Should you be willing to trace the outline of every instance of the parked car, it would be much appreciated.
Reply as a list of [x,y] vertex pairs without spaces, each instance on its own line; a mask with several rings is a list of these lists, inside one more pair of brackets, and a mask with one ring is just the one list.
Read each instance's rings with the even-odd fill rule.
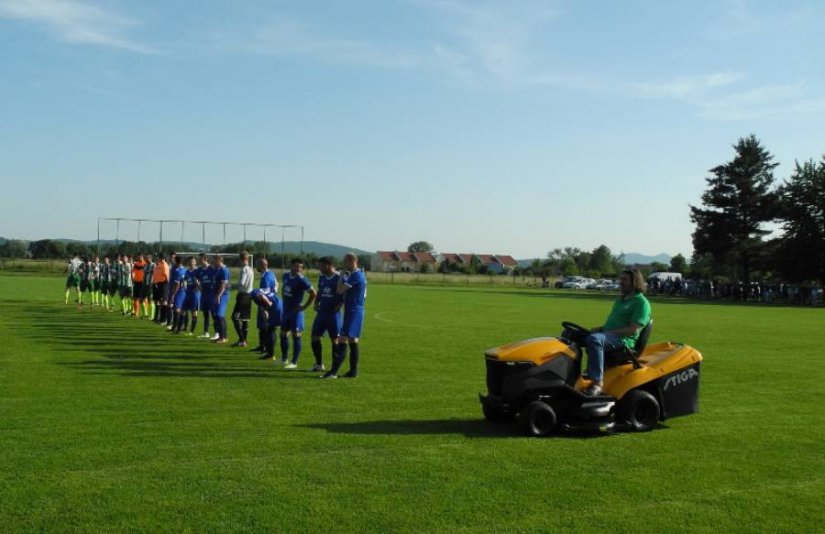
[[604,291],[618,291],[620,287],[618,281],[610,281],[602,287],[600,289]]
[[582,278],[583,277],[577,276],[567,276],[558,281],[554,284],[555,289],[563,288],[565,284],[571,282],[576,281]]
[[575,290],[585,289],[592,283],[594,283],[594,280],[589,278],[579,278],[579,279],[564,283],[563,288],[570,289],[577,289]]
[[603,286],[610,283],[612,281],[605,279],[601,279],[597,280],[594,280],[592,283],[588,284],[587,289],[595,289],[597,290],[602,289]]

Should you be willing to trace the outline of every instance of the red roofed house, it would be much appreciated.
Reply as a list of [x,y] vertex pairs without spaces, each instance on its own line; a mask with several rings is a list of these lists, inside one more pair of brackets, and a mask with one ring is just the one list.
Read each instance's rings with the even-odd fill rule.
[[[478,265],[486,268],[486,272],[497,273],[511,273],[517,265],[517,261],[512,256],[506,255],[484,254],[475,254],[478,260]],[[441,253],[438,257],[438,264],[447,263],[461,267],[471,265],[474,254],[466,253]]]
[[435,272],[437,268],[437,261],[433,254],[426,252],[417,252],[413,253],[396,251],[378,251],[373,258],[371,266],[373,271],[394,272],[422,272],[422,266],[427,265],[423,269],[431,272]]

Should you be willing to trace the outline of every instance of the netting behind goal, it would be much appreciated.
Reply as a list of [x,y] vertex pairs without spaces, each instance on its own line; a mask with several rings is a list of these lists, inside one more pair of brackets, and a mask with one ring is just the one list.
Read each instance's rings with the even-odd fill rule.
[[132,255],[142,253],[168,253],[181,251],[185,255],[197,255],[201,253],[215,254],[221,252],[233,266],[238,263],[238,253],[245,250],[259,257],[265,256],[269,259],[277,258],[273,266],[288,264],[288,257],[303,253],[303,227],[296,225],[285,225],[233,222],[164,220],[120,218],[98,218],[98,249],[101,256],[123,253]]
[[[209,258],[210,264],[214,264],[215,257],[219,255],[222,256],[224,263],[231,268],[236,268],[241,265],[240,254],[236,253],[203,252],[201,251],[188,251],[180,252],[176,251],[177,256],[182,257],[184,266],[188,265],[189,258],[193,258],[197,261],[202,254]],[[249,265],[254,267],[255,263],[255,258],[253,253],[249,253]]]

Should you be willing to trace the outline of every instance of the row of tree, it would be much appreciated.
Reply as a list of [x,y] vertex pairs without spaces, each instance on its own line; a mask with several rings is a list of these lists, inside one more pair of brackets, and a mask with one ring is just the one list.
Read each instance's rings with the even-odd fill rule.
[[[122,241],[118,243],[109,243],[101,244],[99,252],[96,245],[74,241],[68,242],[46,239],[28,243],[18,240],[8,240],[0,246],[0,258],[66,259],[70,257],[91,258],[96,255],[113,258],[123,254],[134,256],[147,253],[158,254],[168,254],[179,249],[172,243]],[[278,267],[289,264],[292,258],[300,255],[296,254],[273,252],[270,243],[261,242],[235,243],[207,247],[203,251],[214,253],[239,253],[246,250],[256,258],[267,258],[271,266]],[[319,258],[316,254],[308,252],[300,256],[308,266],[314,266]],[[359,255],[359,263],[369,269],[371,261],[371,255]]]
[[723,277],[748,283],[752,280],[781,280],[797,283],[825,282],[825,157],[819,162],[811,160],[796,164],[791,175],[779,184],[773,173],[777,165],[772,155],[754,135],[740,139],[734,146],[735,154],[732,160],[711,169],[701,206],[691,206],[691,218],[696,227],[693,236],[694,254],[690,270],[703,278]]

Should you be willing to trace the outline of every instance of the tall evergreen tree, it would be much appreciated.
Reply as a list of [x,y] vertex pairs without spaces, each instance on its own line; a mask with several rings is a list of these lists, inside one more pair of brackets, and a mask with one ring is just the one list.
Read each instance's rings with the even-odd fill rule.
[[780,218],[783,222],[784,235],[779,239],[776,258],[777,266],[787,278],[794,281],[819,280],[825,283],[825,156],[818,164],[812,160],[801,165],[797,163],[793,175],[779,188],[780,202]]
[[745,281],[749,281],[765,235],[769,233],[762,225],[776,218],[777,195],[773,187],[775,181],[773,171],[778,164],[773,162],[773,157],[761,144],[755,135],[740,139],[734,147],[736,154],[732,160],[710,170],[712,175],[706,179],[708,187],[701,197],[703,206],[699,207],[691,206],[691,220],[697,225],[692,237],[696,255],[710,254],[717,265],[726,265],[729,271]]

